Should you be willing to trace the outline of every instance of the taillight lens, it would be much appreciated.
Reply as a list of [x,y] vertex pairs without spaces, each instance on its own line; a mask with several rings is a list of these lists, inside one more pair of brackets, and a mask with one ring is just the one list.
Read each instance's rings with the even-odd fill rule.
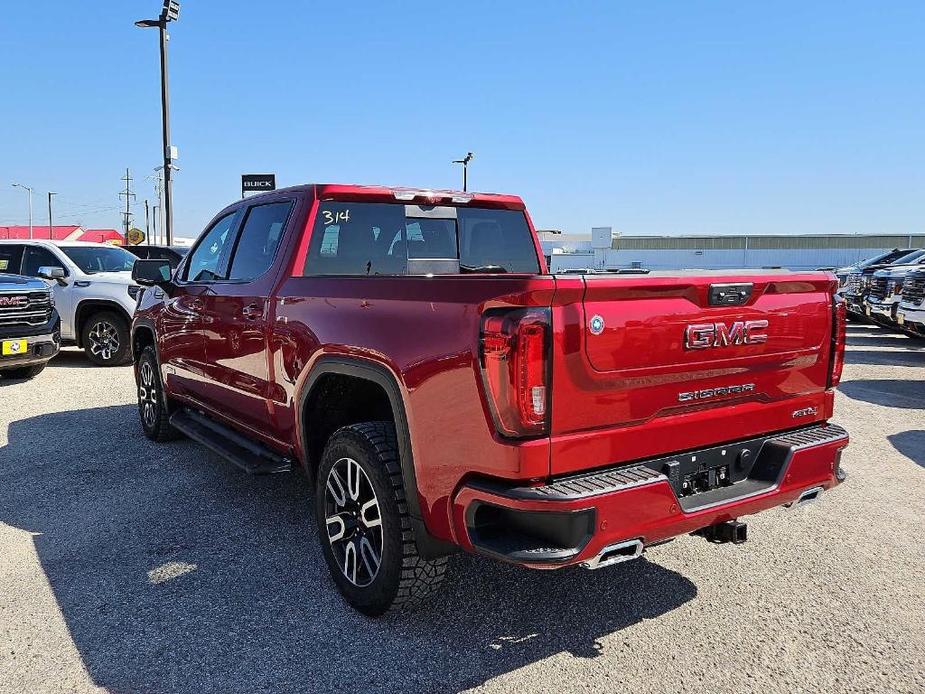
[[503,436],[514,437],[540,436],[548,431],[548,400],[550,317],[548,309],[519,309],[486,314],[482,320],[480,365],[489,407],[497,429]]
[[840,382],[844,365],[846,342],[846,336],[847,314],[845,301],[841,297],[835,296],[833,306],[832,362],[829,383],[829,387],[836,387]]

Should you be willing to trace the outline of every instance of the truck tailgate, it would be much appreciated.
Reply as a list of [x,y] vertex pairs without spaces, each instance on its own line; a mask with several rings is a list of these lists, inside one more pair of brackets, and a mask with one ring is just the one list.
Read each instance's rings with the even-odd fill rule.
[[[558,336],[554,352],[551,434],[554,444],[550,470],[553,474],[696,447],[703,441],[717,443],[809,424],[827,417],[826,390],[830,366],[834,277],[824,273],[755,272],[730,274],[705,271],[659,275],[589,275],[579,278],[557,277],[559,308],[555,309]],[[724,289],[721,285],[738,285],[730,291],[744,290],[749,296],[736,305],[715,305]],[[585,455],[556,455],[571,449]]]

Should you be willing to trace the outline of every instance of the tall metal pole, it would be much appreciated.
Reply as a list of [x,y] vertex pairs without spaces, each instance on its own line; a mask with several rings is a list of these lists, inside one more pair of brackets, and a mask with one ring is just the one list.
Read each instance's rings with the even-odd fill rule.
[[30,240],[33,239],[33,189],[28,187],[29,197],[29,236]]
[[168,81],[168,59],[167,54],[169,37],[167,31],[167,19],[162,16],[159,27],[160,39],[161,89],[162,113],[164,184],[165,189],[162,222],[165,226],[167,246],[173,244],[172,168],[172,155],[170,145],[169,104]]
[[53,240],[53,228],[52,205],[52,196],[58,193],[54,192],[48,192],[48,208],[49,230],[49,240]]
[[145,236],[146,244],[150,246],[150,221],[149,202],[146,198],[144,201],[145,213]]

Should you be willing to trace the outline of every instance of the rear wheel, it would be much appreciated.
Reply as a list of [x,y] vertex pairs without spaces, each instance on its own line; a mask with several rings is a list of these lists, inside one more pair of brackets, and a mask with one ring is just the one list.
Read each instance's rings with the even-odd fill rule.
[[318,469],[316,494],[316,516],[320,541],[332,578],[346,601],[357,610],[369,616],[375,616],[412,607],[435,592],[444,575],[447,559],[425,560],[418,555],[402,481],[394,426],[388,422],[368,422],[342,427],[330,437]]
[[144,433],[150,439],[160,442],[171,440],[177,438],[178,434],[169,423],[169,401],[163,390],[158,366],[157,357],[154,347],[150,346],[144,348],[139,358],[136,373],[139,415]]
[[126,364],[131,360],[131,355],[128,325],[124,318],[113,312],[105,311],[91,315],[84,325],[82,332],[82,343],[87,357],[97,365],[106,366],[112,366]]
[[45,369],[47,362],[43,362],[43,363],[0,371],[0,376],[12,379],[30,379],[38,375]]

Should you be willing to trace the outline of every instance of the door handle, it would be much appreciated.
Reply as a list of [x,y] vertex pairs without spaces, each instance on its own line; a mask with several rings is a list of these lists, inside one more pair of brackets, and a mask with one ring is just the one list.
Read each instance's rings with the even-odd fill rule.
[[246,320],[256,320],[262,317],[263,313],[262,307],[258,304],[251,304],[242,308],[242,314]]

